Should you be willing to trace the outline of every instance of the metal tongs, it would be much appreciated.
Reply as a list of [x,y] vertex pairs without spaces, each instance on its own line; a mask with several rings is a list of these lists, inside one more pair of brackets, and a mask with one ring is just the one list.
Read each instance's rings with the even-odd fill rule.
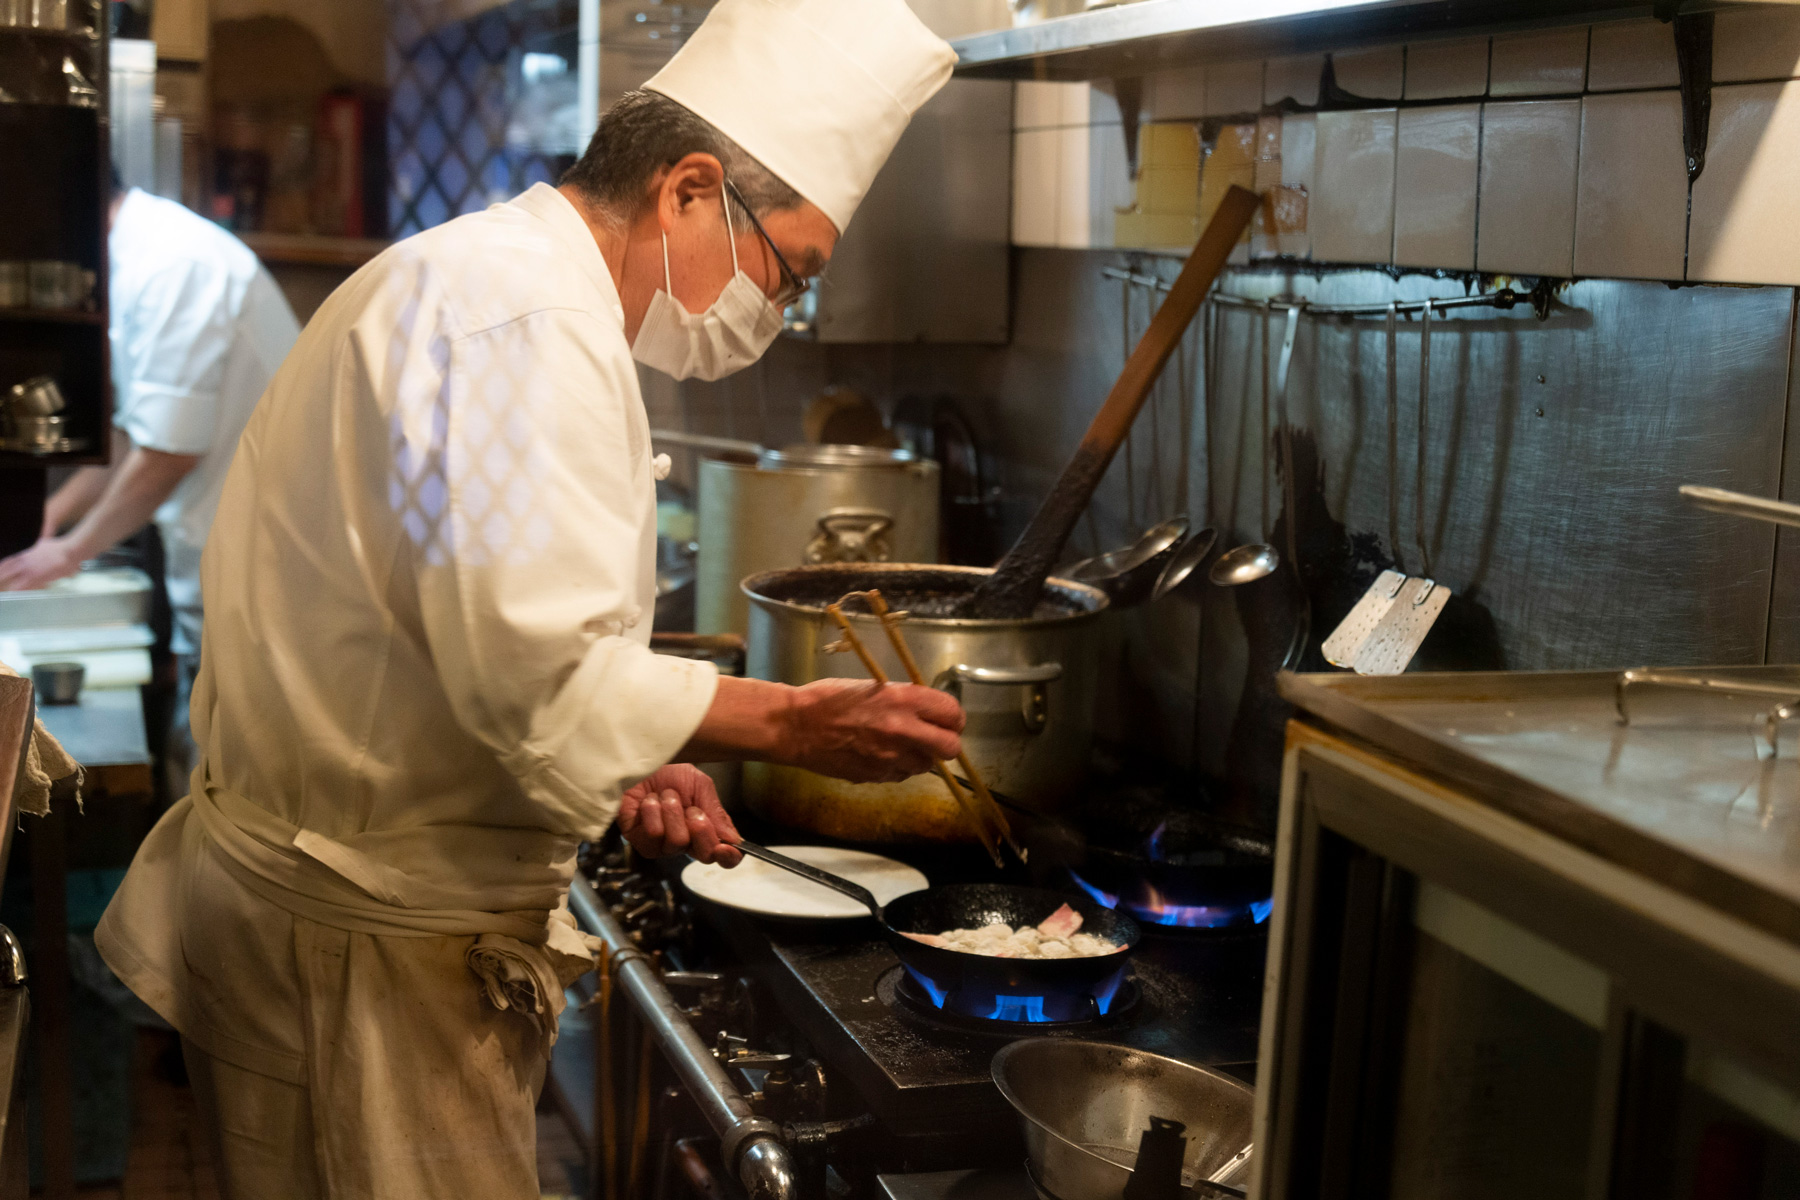
[[[1013,836],[1008,820],[965,750],[960,752],[957,760],[974,793],[965,790],[943,761],[933,759],[933,769],[967,816],[978,838],[998,868],[1005,866],[998,846],[1002,840],[1023,863],[1027,854]],[[900,624],[908,614],[891,610],[878,589],[849,593],[825,610],[844,635],[842,641],[825,646],[826,652],[854,651],[873,681],[885,685],[890,679],[855,631],[841,605],[860,597],[880,622],[898,659],[914,684],[929,687],[901,631]]]

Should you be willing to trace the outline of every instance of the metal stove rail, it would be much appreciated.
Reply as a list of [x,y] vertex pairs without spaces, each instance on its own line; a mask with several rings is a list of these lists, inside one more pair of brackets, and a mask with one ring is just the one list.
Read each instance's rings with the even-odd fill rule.
[[752,1200],[797,1200],[800,1190],[796,1169],[777,1125],[758,1116],[687,1019],[647,958],[604,904],[590,882],[577,873],[570,890],[570,906],[580,924],[605,942],[613,979],[634,1004],[649,1031],[720,1141],[722,1156],[728,1170],[735,1174]]

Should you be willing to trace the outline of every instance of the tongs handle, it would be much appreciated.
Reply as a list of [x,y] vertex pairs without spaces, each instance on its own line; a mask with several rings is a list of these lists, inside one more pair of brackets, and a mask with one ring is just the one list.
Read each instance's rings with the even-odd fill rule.
[[864,905],[878,921],[884,921],[883,908],[871,891],[849,880],[748,841],[739,841],[735,847],[745,854],[838,892]]
[[1783,525],[1800,526],[1800,506],[1772,499],[1710,487],[1685,485],[1680,488],[1681,495],[1698,506],[1716,512]]
[[[933,771],[944,781],[953,798],[969,820],[978,838],[996,866],[1002,867],[1004,862],[997,848],[996,840],[983,818],[974,798],[960,786],[942,761],[933,759]],[[858,657],[873,681],[884,685],[890,681],[887,674],[869,652],[843,611],[841,602],[827,606],[827,613],[843,634],[844,642]]]
[[[1006,817],[966,751],[959,751],[957,760],[972,787],[980,815],[1023,863],[1026,853],[1014,838]],[[883,627],[898,658],[914,685],[929,686],[900,628],[900,615],[892,611],[878,589],[866,592],[866,602]],[[1059,665],[1057,675],[1061,674]]]

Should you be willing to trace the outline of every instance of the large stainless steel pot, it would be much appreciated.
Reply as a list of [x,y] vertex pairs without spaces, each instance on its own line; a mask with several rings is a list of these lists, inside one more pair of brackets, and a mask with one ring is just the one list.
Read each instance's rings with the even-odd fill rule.
[[936,463],[915,458],[907,452],[857,446],[821,445],[762,451],[755,465],[704,457],[698,469],[698,555],[696,591],[696,630],[702,633],[747,632],[748,604],[738,585],[749,574],[809,563],[903,561],[929,564],[939,557],[939,471]]
[[[743,581],[749,612],[747,675],[800,685],[823,677],[866,677],[855,656],[823,653],[839,636],[823,608],[849,592],[878,586],[893,607],[913,613],[905,625],[908,642],[928,680],[959,696],[968,714],[964,748],[992,788],[1030,806],[1050,810],[1082,783],[1091,748],[1099,649],[1099,617],[1108,604],[1103,592],[1086,585],[1053,578],[1039,613],[1025,620],[965,620],[931,615],[949,611],[990,569],[908,564],[838,564],[766,572]],[[746,763],[743,795],[750,808],[770,820],[848,840],[866,842],[952,842],[973,838],[960,809],[939,779],[928,774],[897,784],[851,784],[792,768]],[[852,613],[863,640],[893,679],[906,677],[875,617]]]
[[1003,1097],[1020,1113],[1033,1178],[1043,1191],[1062,1200],[1118,1200],[1132,1178],[1142,1134],[1154,1116],[1183,1123],[1187,1140],[1180,1179],[1184,1189],[1208,1179],[1241,1187],[1249,1165],[1254,1093],[1246,1085],[1221,1073],[1122,1045],[1058,1038],[1018,1040],[1000,1051],[992,1062],[992,1076]]

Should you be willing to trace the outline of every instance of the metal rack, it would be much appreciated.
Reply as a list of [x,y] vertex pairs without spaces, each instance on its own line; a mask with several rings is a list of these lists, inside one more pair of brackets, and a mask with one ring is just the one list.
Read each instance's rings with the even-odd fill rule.
[[[1209,298],[1210,302],[1229,306],[1255,309],[1295,307],[1313,316],[1348,318],[1424,312],[1428,307],[1434,314],[1461,308],[1486,307],[1507,311],[1523,304],[1532,307],[1540,319],[1547,318],[1552,302],[1549,290],[1541,285],[1528,293],[1508,288],[1466,297],[1397,302],[1391,304],[1327,305],[1290,297],[1255,298],[1215,290]],[[1123,268],[1109,266],[1101,270],[1105,278],[1164,292],[1170,291],[1171,282]]]

